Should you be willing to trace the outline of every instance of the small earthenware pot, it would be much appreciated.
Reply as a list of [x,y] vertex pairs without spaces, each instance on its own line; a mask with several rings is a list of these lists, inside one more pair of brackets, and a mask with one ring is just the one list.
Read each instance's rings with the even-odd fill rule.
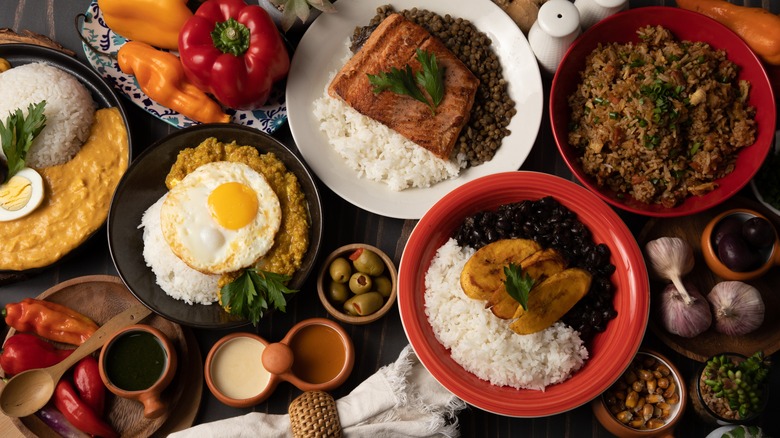
[[291,328],[280,342],[272,344],[254,333],[238,332],[227,335],[219,340],[208,353],[205,364],[204,373],[207,385],[216,398],[228,406],[244,408],[256,405],[267,399],[281,382],[287,381],[303,391],[326,391],[334,389],[346,381],[354,365],[354,347],[350,337],[338,323],[324,318],[312,318],[300,322]]
[[703,257],[710,270],[718,276],[725,280],[740,281],[750,280],[760,277],[773,267],[780,265],[780,239],[777,238],[777,230],[775,230],[776,239],[773,245],[761,253],[763,262],[759,267],[751,271],[741,272],[734,271],[730,269],[722,263],[718,256],[716,247],[713,241],[713,237],[718,225],[726,218],[730,216],[734,216],[742,220],[747,220],[753,217],[760,217],[768,220],[772,224],[770,220],[760,213],[753,210],[742,208],[737,208],[726,211],[718,215],[708,222],[703,231],[701,237],[701,245]]
[[[177,354],[174,346],[168,337],[158,329],[144,324],[137,324],[125,328],[108,339],[101,351],[99,358],[99,371],[103,382],[109,391],[120,397],[139,401],[144,407],[144,417],[152,419],[161,416],[167,408],[160,395],[173,380],[177,367]],[[143,369],[144,373],[138,374],[139,369]]]

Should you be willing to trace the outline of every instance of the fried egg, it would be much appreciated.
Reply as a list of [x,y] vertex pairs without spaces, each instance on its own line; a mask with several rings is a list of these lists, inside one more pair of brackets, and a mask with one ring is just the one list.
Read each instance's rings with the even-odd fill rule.
[[26,216],[37,208],[42,202],[44,198],[44,186],[42,178],[38,172],[30,168],[23,168],[7,181],[0,185],[0,222],[11,221]]
[[262,174],[242,163],[220,161],[202,165],[182,179],[168,194],[162,206],[160,214],[163,235],[174,254],[192,268],[207,274],[218,274],[235,271],[252,265],[272,247],[281,222],[281,209],[279,199]]

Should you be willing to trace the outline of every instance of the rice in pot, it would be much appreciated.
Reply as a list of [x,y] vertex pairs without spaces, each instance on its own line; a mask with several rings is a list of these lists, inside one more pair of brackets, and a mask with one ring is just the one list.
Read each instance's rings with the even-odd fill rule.
[[599,186],[604,186],[623,196],[632,196],[641,202],[673,207],[689,196],[706,194],[717,187],[717,180],[733,170],[737,151],[753,144],[756,136],[755,109],[747,104],[750,83],[737,79],[738,66],[727,59],[726,53],[701,42],[676,41],[670,31],[660,26],[638,29],[639,43],[601,45],[589,55],[577,91],[568,98],[572,113],[569,144],[582,153],[581,162],[585,173],[593,177]]
[[455,239],[451,239],[438,249],[425,276],[425,311],[437,340],[446,348],[450,350],[451,358],[469,372],[495,385],[504,385],[522,389],[543,390],[547,386],[565,381],[574,372],[581,368],[589,355],[577,331],[560,322],[540,332],[529,335],[518,335],[509,328],[510,320],[499,319],[484,307],[484,302],[466,297],[460,285],[460,274],[465,264],[474,252],[472,248],[459,246]]
[[28,105],[47,100],[44,112],[46,116],[46,126],[32,143],[26,158],[27,166],[35,168],[47,167],[65,163],[75,156],[89,136],[90,128],[93,123],[96,106],[88,89],[71,74],[45,63],[32,63],[14,67],[0,74],[0,118],[5,122],[10,114],[20,108],[26,117]]

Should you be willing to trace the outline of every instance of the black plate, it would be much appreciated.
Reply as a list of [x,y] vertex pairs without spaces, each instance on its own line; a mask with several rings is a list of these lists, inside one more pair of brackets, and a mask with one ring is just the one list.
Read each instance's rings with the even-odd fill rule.
[[162,316],[183,325],[204,328],[231,328],[248,324],[247,320],[228,314],[216,303],[209,305],[196,304],[190,305],[167,295],[155,281],[155,276],[143,259],[143,231],[139,227],[143,213],[167,191],[164,181],[180,150],[196,146],[209,137],[215,137],[221,142],[235,142],[240,145],[250,145],[256,147],[261,153],[272,152],[296,175],[308,202],[311,221],[309,249],[304,257],[301,268],[292,276],[289,286],[294,289],[300,289],[313,268],[321,242],[322,232],[322,213],[319,192],[309,170],[298,157],[279,141],[253,128],[231,124],[205,124],[179,130],[153,144],[134,160],[120,182],[113,199],[108,218],[108,240],[110,253],[118,273],[131,292],[143,303]]
[[[124,121],[128,139],[129,150],[128,163],[132,157],[132,145],[131,134],[127,115],[119,99],[110,86],[92,69],[77,59],[56,50],[40,46],[28,44],[0,44],[0,58],[4,58],[14,67],[32,63],[43,62],[54,66],[76,77],[90,92],[98,108],[117,107]],[[0,270],[0,284],[23,279],[48,267],[49,266],[21,271]],[[67,258],[72,252],[62,258]]]

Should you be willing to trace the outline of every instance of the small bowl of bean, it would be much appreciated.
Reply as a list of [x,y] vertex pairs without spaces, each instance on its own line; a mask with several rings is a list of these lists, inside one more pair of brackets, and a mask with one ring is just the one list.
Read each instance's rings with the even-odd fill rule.
[[648,349],[643,349],[638,352],[625,372],[610,388],[592,402],[592,408],[597,419],[609,432],[621,438],[673,436],[673,431],[677,423],[682,417],[687,399],[687,390],[679,370],[665,357],[659,353]]
[[329,314],[341,322],[358,325],[374,322],[387,313],[395,303],[397,295],[397,269],[389,256],[376,247],[366,244],[349,244],[334,250],[324,261],[317,278],[317,286],[319,298]]

